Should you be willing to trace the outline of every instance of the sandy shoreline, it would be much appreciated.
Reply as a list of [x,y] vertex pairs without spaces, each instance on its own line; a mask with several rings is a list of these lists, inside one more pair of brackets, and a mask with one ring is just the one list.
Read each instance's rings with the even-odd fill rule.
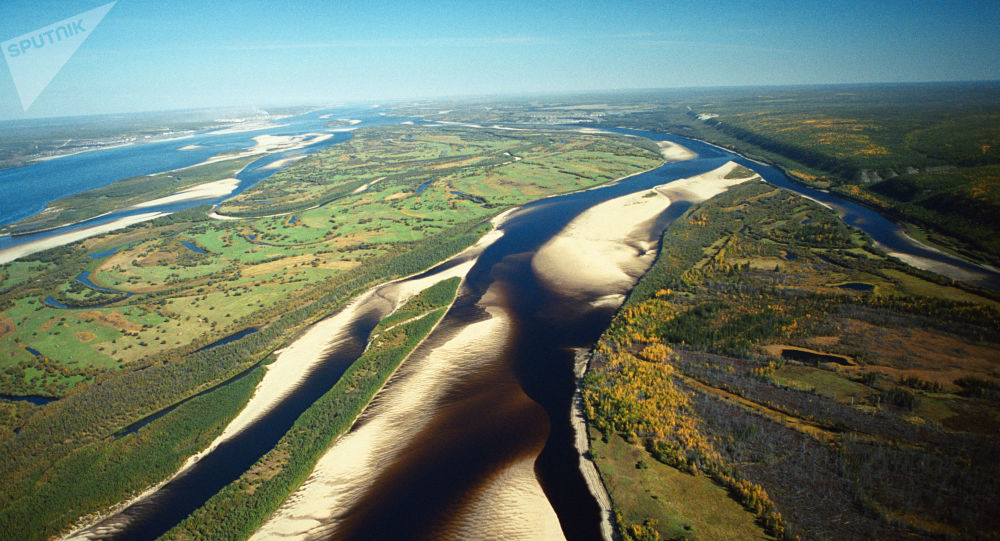
[[121,218],[107,223],[76,230],[1,250],[0,251],[0,264],[7,263],[21,257],[95,236],[145,221],[151,220],[168,214],[163,212],[150,212]]
[[[619,307],[639,278],[646,272],[655,259],[661,231],[655,225],[657,218],[674,202],[683,201],[699,203],[735,185],[761,178],[757,176],[737,179],[724,178],[739,165],[729,161],[715,170],[616,198],[594,206],[575,218],[559,233],[538,250],[532,260],[532,267],[538,277],[551,287],[582,300],[587,300],[595,307]],[[612,505],[595,464],[586,456],[590,448],[586,424],[582,410],[582,396],[577,388],[570,413],[579,459],[579,468],[601,510],[601,535],[609,541],[614,538],[611,522]],[[588,357],[586,352],[577,351],[575,370],[577,382],[584,374]]]
[[[216,156],[193,165],[153,174],[149,176],[181,171],[209,164],[260,154],[299,149],[332,138],[332,134],[311,133],[294,136],[280,136],[262,135],[254,137],[255,146],[238,154]],[[118,229],[137,223],[132,217],[126,217],[106,224],[54,236],[41,240],[0,250],[0,264],[12,261],[20,257],[73,242]],[[211,199],[226,196],[238,188],[239,180],[235,178],[227,178],[193,186],[171,195],[117,209],[106,214],[123,210],[146,208],[159,205],[199,199]],[[267,168],[277,168],[302,158],[292,157],[270,164]],[[238,219],[217,214],[213,210],[208,216],[218,220],[227,220]],[[151,213],[139,221],[149,220],[170,213]],[[59,225],[53,229],[71,226],[79,222]],[[78,236],[82,232],[89,232],[84,236]]]
[[574,373],[577,383],[573,398],[572,409],[570,413],[575,436],[575,445],[580,457],[579,467],[589,489],[601,510],[601,531],[604,541],[614,541],[614,532],[612,522],[612,502],[601,478],[595,463],[590,457],[590,442],[583,404],[583,398],[579,382],[586,372],[590,358],[589,352],[585,349],[576,350],[575,357]]

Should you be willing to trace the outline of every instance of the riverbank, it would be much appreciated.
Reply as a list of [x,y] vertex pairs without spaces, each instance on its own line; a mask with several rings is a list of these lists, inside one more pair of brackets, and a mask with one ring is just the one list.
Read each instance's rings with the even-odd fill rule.
[[684,161],[693,159],[697,157],[697,154],[684,146],[668,141],[658,141],[657,144],[663,157],[669,162]]
[[167,215],[165,212],[150,212],[121,218],[104,224],[83,228],[43,239],[0,250],[0,264],[11,262],[21,257],[95,236]]

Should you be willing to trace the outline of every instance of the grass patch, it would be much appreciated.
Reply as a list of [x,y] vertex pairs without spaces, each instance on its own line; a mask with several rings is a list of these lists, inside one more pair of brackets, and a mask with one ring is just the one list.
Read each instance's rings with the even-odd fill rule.
[[659,462],[640,446],[630,444],[618,435],[612,435],[605,444],[598,432],[591,429],[591,450],[614,504],[615,510],[626,524],[644,526],[646,530],[655,530],[662,539],[714,540],[729,539],[751,540],[756,539],[771,539],[755,521],[755,517],[728,496],[726,489],[715,484],[707,476],[685,473]]

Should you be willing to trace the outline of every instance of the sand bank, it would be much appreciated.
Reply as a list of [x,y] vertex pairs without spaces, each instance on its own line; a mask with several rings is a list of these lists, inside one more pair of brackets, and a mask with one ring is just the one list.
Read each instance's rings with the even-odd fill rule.
[[208,217],[216,220],[225,221],[235,221],[244,219],[245,218],[221,215],[216,212],[217,205],[214,205],[210,211],[207,214]]
[[385,176],[376,179],[366,184],[361,186],[353,191],[352,194],[356,194],[361,193],[369,189],[373,185],[378,182],[386,178]]
[[237,133],[267,129],[272,129],[287,126],[287,124],[276,124],[268,120],[254,120],[252,121],[241,121],[231,126],[209,132],[210,135],[217,135]]
[[696,158],[698,155],[689,149],[681,145],[668,141],[659,141],[657,144],[663,157],[670,162],[684,161]]
[[132,208],[146,208],[154,206],[199,199],[212,199],[222,197],[227,195],[234,191],[238,186],[240,181],[235,178],[227,178],[220,180],[196,185],[171,195],[136,204]]
[[579,467],[591,493],[595,498],[601,511],[601,531],[604,541],[613,541],[614,537],[612,522],[612,503],[594,462],[589,456],[590,442],[585,418],[583,397],[579,386],[579,382],[587,370],[590,357],[586,349],[582,348],[575,351],[574,374],[578,383],[573,398],[571,417],[575,438],[575,445],[580,457]]
[[[895,258],[904,263],[913,267],[928,271],[930,271],[955,280],[973,283],[988,279],[992,276],[986,272],[978,272],[957,267],[950,264],[931,259],[893,251],[881,243],[875,242],[875,246],[885,251],[888,256]],[[916,244],[929,249],[934,249],[914,240]]]
[[342,341],[347,339],[351,329],[351,323],[357,319],[362,312],[377,308],[387,314],[399,307],[416,294],[437,282],[455,276],[464,276],[472,266],[473,260],[422,279],[398,281],[378,286],[355,298],[336,314],[318,322],[291,344],[277,352],[277,359],[269,366],[266,374],[257,387],[253,396],[244,408],[215,441],[205,450],[188,460],[192,463],[252,423],[293,390],[323,358],[325,352],[336,347]]
[[261,169],[268,170],[278,169],[285,166],[300,160],[307,156],[296,156],[293,157],[277,160],[265,166],[261,167]]
[[597,299],[594,303],[605,304],[620,303],[627,292],[655,259],[660,232],[651,230],[656,218],[668,208],[672,200],[683,200],[695,203],[703,201],[734,185],[750,179],[728,179],[724,178],[738,165],[732,161],[719,168],[703,174],[616,198],[594,206],[571,221],[566,228],[539,249],[532,261],[532,266],[537,275],[550,286],[580,298]]
[[5,249],[0,250],[0,264],[6,263],[27,255],[74,242],[115,230],[124,228],[134,224],[154,219],[169,213],[151,212],[121,218],[104,224],[83,228]]

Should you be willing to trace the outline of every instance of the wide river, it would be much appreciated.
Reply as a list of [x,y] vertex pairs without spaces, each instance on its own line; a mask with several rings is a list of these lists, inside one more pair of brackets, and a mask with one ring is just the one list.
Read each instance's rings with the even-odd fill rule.
[[[256,136],[300,136],[308,134],[329,135],[327,139],[299,148],[269,153],[252,162],[235,176],[241,181],[235,190],[224,197],[179,202],[118,211],[49,231],[13,236],[0,234],[0,251],[64,233],[110,222],[128,216],[158,212],[173,212],[199,205],[216,203],[244,192],[258,182],[284,168],[270,165],[279,161],[311,154],[351,138],[349,129],[386,124],[395,124],[407,119],[380,115],[380,110],[368,107],[321,110],[274,120],[271,126],[245,131],[205,130],[183,138],[83,152],[46,160],[17,168],[0,170],[0,222],[0,226],[11,224],[41,212],[47,205],[60,198],[108,185],[117,180],[143,175],[148,175],[196,165],[218,154],[254,148]],[[338,125],[338,119],[360,120],[348,127]]]
[[[969,275],[973,281],[993,288],[1000,284],[997,274],[924,247],[903,236],[899,228],[873,212],[823,192],[802,188],[779,171],[707,144],[665,134],[615,130],[652,139],[673,141],[698,153],[695,159],[666,165],[601,188],[545,199],[522,207],[501,225],[502,236],[475,257],[456,302],[436,329],[388,383],[355,426],[320,462],[332,470],[351,471],[327,482],[331,499],[313,503],[310,517],[272,525],[269,534],[303,538],[495,538],[547,537],[549,532],[535,518],[548,516],[567,539],[601,539],[600,511],[581,474],[570,413],[575,384],[574,353],[591,347],[610,321],[618,304],[608,303],[599,283],[588,292],[566,291],[541,278],[532,262],[538,251],[576,217],[603,202],[715,169],[732,160],[758,171],[768,182],[800,193],[832,207],[848,223],[869,233],[885,249]],[[145,499],[80,534],[85,538],[152,539],[170,528],[245,470],[276,443],[297,417],[338,379],[347,365],[359,355],[373,327],[389,308],[377,294],[369,304],[357,306],[339,331],[330,336],[331,350],[297,387],[254,422]],[[661,231],[690,206],[676,199],[663,214],[622,241],[637,245],[655,245]],[[349,454],[350,448],[371,450],[376,459]],[[296,515],[288,505],[278,515]]]

